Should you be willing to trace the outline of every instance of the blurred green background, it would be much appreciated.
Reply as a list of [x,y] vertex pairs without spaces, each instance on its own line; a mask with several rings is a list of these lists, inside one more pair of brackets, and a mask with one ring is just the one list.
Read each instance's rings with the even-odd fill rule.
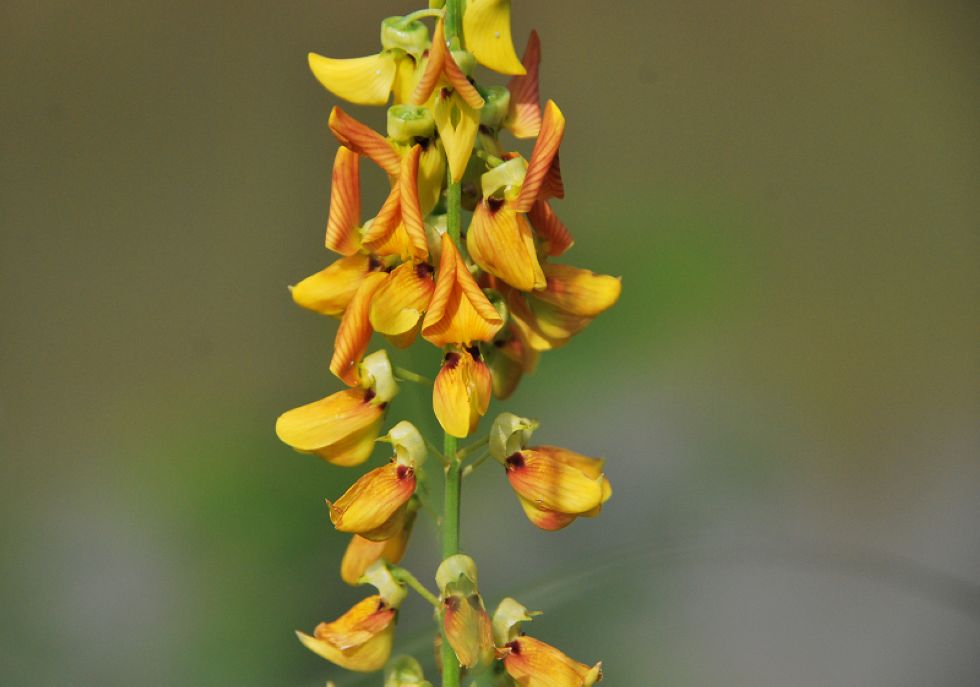
[[[606,660],[608,685],[960,685],[980,683],[980,518],[978,288],[980,6],[972,2],[518,2],[513,27],[520,47],[533,26],[544,39],[543,95],[557,100],[570,121],[561,158],[569,197],[555,207],[578,239],[567,261],[624,277],[623,300],[564,349],[548,355],[505,408],[541,419],[538,439],[606,457],[616,494],[601,517],[550,535],[528,525],[498,468],[486,467],[465,484],[463,545],[478,560],[488,605],[509,593],[546,612],[532,632],[583,661]],[[272,433],[277,414],[339,388],[326,369],[335,323],[292,306],[285,287],[332,260],[322,247],[333,151],[325,116],[336,101],[307,73],[306,51],[344,57],[376,52],[379,20],[422,5],[398,1],[87,2],[7,0],[0,9],[0,344],[0,684],[7,685],[360,685],[304,649],[291,634],[336,616],[364,593],[341,585],[336,572],[345,538],[330,529],[322,498],[337,496],[358,475],[291,452]],[[398,642],[429,659],[427,611],[413,598],[402,615]],[[428,578],[437,553],[432,526],[421,520],[406,565]],[[427,417],[427,394],[411,387],[400,397],[388,419]],[[351,107],[355,114],[380,127],[384,111]],[[364,212],[381,199],[381,178],[372,178]],[[431,374],[436,357],[412,362]]]

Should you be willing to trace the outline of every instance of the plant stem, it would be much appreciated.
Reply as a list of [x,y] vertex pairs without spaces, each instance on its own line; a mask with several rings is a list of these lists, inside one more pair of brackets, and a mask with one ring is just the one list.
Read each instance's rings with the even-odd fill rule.
[[395,366],[397,367],[393,367],[393,372],[397,380],[416,383],[418,384],[431,386],[433,381],[424,376],[403,368]]
[[462,5],[461,0],[446,0],[445,7],[445,27],[446,39],[452,44],[455,38],[457,45],[451,46],[454,48],[463,48],[462,21]]
[[392,566],[390,569],[393,576],[398,580],[405,583],[414,590],[427,601],[435,607],[439,607],[439,602],[438,598],[422,585],[416,577],[408,570],[399,566]]

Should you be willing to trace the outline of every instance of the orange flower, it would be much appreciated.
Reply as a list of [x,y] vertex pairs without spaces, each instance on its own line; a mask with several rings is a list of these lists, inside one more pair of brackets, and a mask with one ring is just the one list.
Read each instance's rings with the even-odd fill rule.
[[435,288],[432,267],[425,263],[414,264],[407,262],[393,270],[377,290],[372,298],[370,310],[370,323],[374,330],[389,337],[397,347],[405,348],[413,342],[421,324],[423,313],[428,306]]
[[501,317],[477,284],[449,236],[444,234],[441,241],[441,259],[434,292],[422,324],[422,336],[431,343],[439,347],[451,344],[469,345],[473,341],[490,341],[502,325]]
[[276,424],[276,435],[285,443],[300,452],[316,454],[328,462],[341,466],[353,466],[365,462],[373,451],[375,440],[379,435],[386,403],[375,403],[375,392],[371,389],[346,389],[315,402],[290,410],[279,417]]
[[330,371],[350,386],[360,383],[357,364],[365,354],[372,332],[369,316],[371,301],[374,294],[389,275],[384,273],[372,272],[365,276],[350,302],[344,313],[337,331],[334,344],[334,351],[330,364]]
[[421,146],[416,144],[404,156],[400,157],[399,170],[394,180],[393,187],[381,209],[374,219],[365,226],[362,238],[363,247],[378,255],[398,255],[402,259],[425,260],[429,255],[419,196],[419,170]]
[[416,480],[413,467],[393,460],[387,464],[370,471],[357,480],[340,499],[333,503],[328,502],[331,520],[338,531],[358,534],[371,541],[382,541],[391,537],[403,528],[407,517],[407,503],[416,489]]
[[297,630],[296,635],[304,645],[313,652],[343,668],[354,671],[365,672],[380,670],[388,660],[391,652],[397,613],[396,609],[383,600],[379,594],[362,600],[335,621],[328,623],[321,623],[315,628],[313,637]]
[[554,446],[539,446],[523,449],[507,457],[504,461],[509,482],[515,491],[526,514],[533,524],[542,529],[555,530],[565,527],[577,517],[595,517],[612,494],[611,485],[603,473],[603,461]]
[[340,316],[351,301],[366,274],[379,270],[382,264],[376,259],[367,255],[355,254],[339,259],[324,269],[304,279],[290,289],[293,300],[302,307],[328,316]]
[[382,541],[373,541],[356,534],[352,536],[341,562],[341,577],[347,584],[356,585],[361,583],[361,579],[367,569],[377,561],[382,560],[392,564],[397,564],[404,555],[417,512],[410,501],[407,509],[405,522],[400,530],[390,538]]
[[592,667],[574,660],[550,645],[528,636],[522,636],[508,643],[502,651],[504,667],[509,675],[522,687],[590,687],[602,679],[601,661]]
[[464,350],[452,350],[445,355],[443,364],[435,380],[433,388],[433,404],[434,412],[440,424],[446,432],[459,438],[465,437],[475,430],[481,418],[487,411],[492,390],[492,382],[490,372],[480,355],[479,349],[475,346]]

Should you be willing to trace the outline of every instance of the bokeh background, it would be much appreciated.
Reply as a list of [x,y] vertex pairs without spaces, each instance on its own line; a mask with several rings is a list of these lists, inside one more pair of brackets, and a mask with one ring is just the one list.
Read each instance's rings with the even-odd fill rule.
[[[515,2],[514,31],[520,46],[533,26],[544,39],[543,94],[556,99],[570,120],[562,160],[569,196],[556,207],[578,238],[567,260],[624,277],[623,300],[564,349],[551,354],[505,407],[542,420],[538,439],[605,456],[616,493],[602,516],[548,536],[527,524],[498,468],[486,467],[465,484],[463,543],[479,562],[488,604],[510,593],[545,611],[533,632],[583,661],[606,660],[608,685],[963,685],[980,683],[980,518],[978,289],[980,5],[956,1],[566,2]],[[0,10],[0,617],[0,684],[23,685],[365,685],[305,651],[291,633],[334,617],[362,595],[336,578],[344,538],[330,529],[322,499],[338,495],[357,475],[291,452],[271,431],[278,413],[339,388],[326,369],[335,323],[292,306],[285,287],[331,260],[321,247],[333,150],[325,119],[335,100],[307,73],[306,51],[349,57],[375,52],[380,18],[419,8],[403,1],[86,2],[6,0]],[[429,659],[427,610],[414,598],[403,612],[398,644]],[[406,565],[428,577],[437,552],[432,526],[421,520]],[[423,389],[407,388],[394,408],[433,430]],[[381,198],[381,178],[372,178],[364,211]],[[384,112],[353,107],[355,114],[380,127]],[[431,374],[436,359],[419,355],[407,362]]]

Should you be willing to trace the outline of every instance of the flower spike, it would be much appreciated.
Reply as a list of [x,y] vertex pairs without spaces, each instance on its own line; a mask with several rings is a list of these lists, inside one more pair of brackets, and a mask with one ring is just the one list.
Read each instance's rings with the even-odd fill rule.
[[468,0],[463,18],[463,27],[469,49],[480,63],[497,72],[510,75],[522,75],[527,72],[515,52],[511,36],[511,0]]

